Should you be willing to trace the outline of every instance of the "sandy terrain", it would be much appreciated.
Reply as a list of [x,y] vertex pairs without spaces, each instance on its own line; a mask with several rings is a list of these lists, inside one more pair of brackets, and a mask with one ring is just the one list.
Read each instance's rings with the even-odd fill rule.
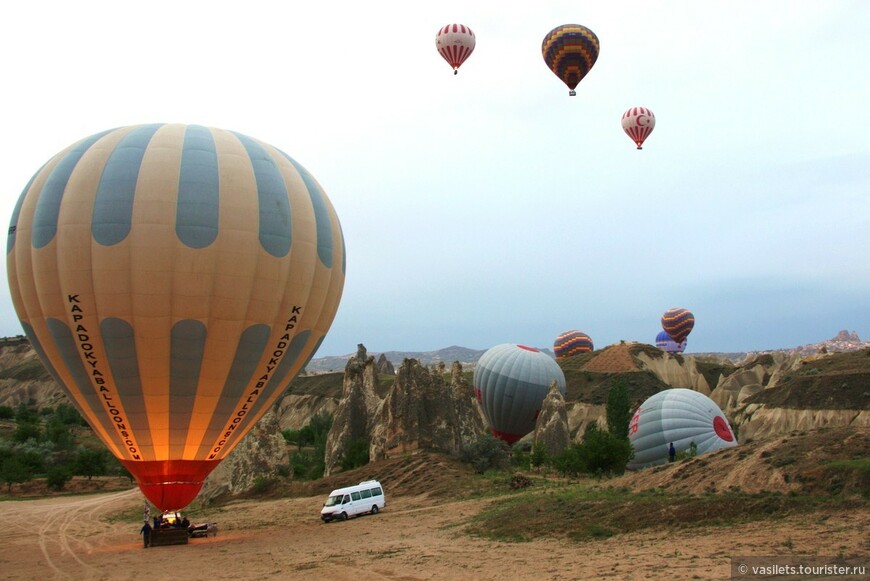
[[0,576],[4,579],[166,579],[182,577],[196,579],[318,579],[341,580],[390,579],[492,579],[729,579],[731,556],[868,554],[870,511],[830,514],[822,518],[799,516],[776,522],[762,522],[724,528],[686,529],[674,532],[653,531],[582,543],[552,540],[516,544],[477,539],[463,533],[463,521],[492,501],[476,500],[433,504],[418,496],[388,497],[388,505],[381,513],[328,524],[318,521],[321,497],[238,502],[212,510],[209,520],[219,521],[218,537],[191,540],[190,545],[143,548],[138,532],[141,523],[133,519],[109,522],[105,518],[123,511],[134,515],[142,506],[142,497],[137,489],[121,492],[0,503]]

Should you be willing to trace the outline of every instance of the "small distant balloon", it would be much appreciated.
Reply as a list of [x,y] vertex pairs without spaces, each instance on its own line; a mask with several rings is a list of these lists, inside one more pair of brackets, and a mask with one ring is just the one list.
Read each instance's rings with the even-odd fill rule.
[[591,338],[586,334],[577,330],[573,330],[562,333],[558,336],[554,342],[554,351],[557,360],[583,353],[588,353],[593,351],[593,343]]
[[694,327],[695,319],[693,314],[686,309],[680,308],[673,308],[665,312],[661,320],[662,328],[675,342],[680,343],[685,340]]
[[475,395],[490,426],[492,434],[511,445],[533,430],[543,402],[549,390],[550,384],[555,380],[562,394],[566,394],[566,382],[562,370],[553,358],[537,349],[521,345],[503,344],[489,349],[481,357],[473,373],[473,383]]
[[737,446],[737,441],[725,416],[715,402],[705,395],[689,389],[676,388],[662,391],[650,397],[638,408],[630,422],[628,436],[634,450],[634,456],[627,467],[632,470],[667,463],[669,446],[672,442],[678,453],[687,450],[695,443],[699,455],[725,448]]
[[567,24],[556,27],[547,34],[542,43],[542,52],[545,62],[552,72],[568,86],[570,96],[576,96],[575,88],[588,73],[598,58],[600,44],[598,38],[593,31],[584,26],[576,24]]
[[462,24],[455,24],[449,24],[439,29],[436,35],[436,48],[441,55],[454,70],[454,74],[458,74],[458,69],[471,54],[475,48],[476,40],[475,36],[470,28]]
[[654,114],[650,109],[643,107],[632,107],[623,114],[621,122],[624,131],[636,144],[638,150],[641,150],[644,142],[651,133],[655,127],[656,120]]
[[687,340],[684,339],[682,342],[678,343],[671,338],[666,331],[660,331],[656,337],[656,346],[663,351],[670,353],[682,353],[685,349],[687,345]]

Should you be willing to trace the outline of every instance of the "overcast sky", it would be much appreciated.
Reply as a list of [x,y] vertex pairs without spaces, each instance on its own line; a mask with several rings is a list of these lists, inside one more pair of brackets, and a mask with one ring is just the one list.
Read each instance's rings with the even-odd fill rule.
[[[347,282],[336,319],[317,356],[348,354],[361,342],[371,351],[429,351],[452,345],[481,349],[508,342],[551,348],[556,335],[575,328],[590,334],[597,349],[625,339],[653,343],[665,309],[687,307],[697,318],[686,352],[774,349],[821,341],[846,328],[870,338],[870,2],[829,0],[612,2],[468,0],[335,2],[187,1],[132,3],[82,0],[75,2],[18,2],[6,7],[0,41],[4,89],[0,211],[7,221],[28,179],[53,155],[79,139],[112,127],[153,122],[193,123],[238,131],[279,147],[308,169],[326,190],[342,222],[347,248]],[[567,22],[589,26],[601,40],[600,57],[573,97],[545,65],[539,48],[547,31]],[[436,51],[434,39],[440,25],[462,22],[475,31],[478,46],[456,76]],[[654,110],[658,124],[640,152],[619,125],[623,111],[638,104]],[[0,337],[22,333],[6,284],[0,290]]]

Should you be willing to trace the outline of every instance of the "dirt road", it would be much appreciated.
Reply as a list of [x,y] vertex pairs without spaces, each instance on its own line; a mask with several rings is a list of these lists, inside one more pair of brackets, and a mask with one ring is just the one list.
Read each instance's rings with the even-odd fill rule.
[[382,513],[323,525],[318,518],[321,497],[240,502],[214,509],[208,519],[218,521],[220,530],[216,538],[193,539],[189,545],[143,548],[139,530],[142,519],[109,523],[105,517],[123,512],[135,514],[142,506],[142,497],[135,488],[126,492],[28,501],[0,502],[0,577],[10,580],[55,579],[328,579],[332,581],[458,579],[491,580],[520,579],[729,579],[731,556],[754,555],[866,553],[870,539],[870,514],[866,511],[828,515],[821,519],[800,517],[721,528],[686,529],[674,532],[652,531],[581,543],[547,539],[528,543],[502,543],[471,537],[462,532],[465,520],[485,507],[486,501],[477,500],[430,505],[417,496],[392,498]]

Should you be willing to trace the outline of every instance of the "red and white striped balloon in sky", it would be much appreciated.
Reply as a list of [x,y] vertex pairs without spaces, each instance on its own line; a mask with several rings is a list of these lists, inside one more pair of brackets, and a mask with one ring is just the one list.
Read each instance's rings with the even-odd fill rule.
[[625,112],[622,117],[622,126],[627,135],[636,143],[638,150],[642,149],[642,145],[653,130],[655,126],[655,117],[653,113],[650,109],[643,107],[632,107]]
[[453,23],[445,26],[439,29],[436,38],[436,48],[441,55],[450,65],[454,70],[454,74],[458,74],[458,69],[474,50],[476,41],[475,36],[471,29],[465,25]]

